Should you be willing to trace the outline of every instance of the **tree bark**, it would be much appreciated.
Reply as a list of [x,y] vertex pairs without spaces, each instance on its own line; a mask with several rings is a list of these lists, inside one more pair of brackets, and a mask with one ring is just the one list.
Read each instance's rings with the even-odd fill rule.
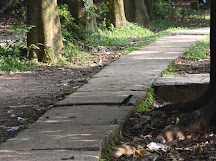
[[124,8],[124,4],[123,0],[109,0],[109,10],[107,14],[107,18],[109,22],[107,23],[110,23],[114,25],[116,27],[124,27],[126,25],[126,21]]
[[[137,23],[137,24],[142,26],[149,27],[150,25],[150,19],[146,4],[145,2],[149,2],[149,0],[132,0],[134,1],[128,0],[124,0],[124,4],[125,4],[124,6],[126,15],[126,19],[130,22]],[[149,12],[151,12],[151,8],[149,8]],[[150,3],[147,4],[150,5]]]
[[[27,43],[28,47],[33,44],[40,46],[40,50],[30,49],[28,57],[31,59],[36,59],[41,62],[55,61],[60,58],[64,53],[64,46],[62,41],[62,37],[60,21],[58,13],[57,2],[57,0],[38,0],[34,1],[28,0],[27,3],[27,23],[28,25],[32,25],[36,26],[32,29],[30,31],[27,35]],[[44,44],[42,45],[38,45],[38,43]]]
[[154,19],[153,9],[152,4],[152,0],[145,0],[145,2],[147,10],[150,20]]
[[66,0],[66,4],[68,5],[68,8],[72,15],[75,19],[74,22],[78,25],[82,25],[83,23],[82,24],[83,19],[85,16],[85,9],[83,0]]
[[[67,0],[65,1],[68,6],[68,8],[72,15],[75,19],[74,22],[79,26],[83,25],[91,28],[92,29],[97,30],[97,28],[96,17],[91,15],[88,15],[88,13],[86,13],[86,9],[84,5],[84,1],[82,0]],[[87,2],[89,5],[90,6],[94,5],[93,2],[93,0],[87,0]]]

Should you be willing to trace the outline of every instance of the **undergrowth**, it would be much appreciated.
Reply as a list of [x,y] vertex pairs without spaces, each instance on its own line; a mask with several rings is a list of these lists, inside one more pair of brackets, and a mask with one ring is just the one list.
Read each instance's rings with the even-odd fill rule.
[[178,67],[175,63],[175,61],[172,62],[172,63],[168,65],[167,69],[162,71],[161,74],[162,76],[171,75],[176,75],[177,73],[176,72],[179,68]]
[[0,71],[3,72],[22,72],[27,71],[35,67],[36,63],[32,60],[28,60],[23,54],[22,51],[26,51],[25,45],[24,45],[17,40],[16,42],[11,44],[12,45],[5,46],[7,47],[0,46]]
[[106,146],[103,150],[103,153],[101,159],[100,157],[100,161],[111,161],[113,160],[109,157],[110,155],[113,151],[113,149],[115,149],[119,147],[118,144],[119,146],[120,142],[119,138],[121,137],[121,133],[117,134],[119,135],[113,137],[113,138]]
[[192,60],[198,61],[198,60],[207,58],[209,55],[210,40],[210,36],[208,35],[207,37],[193,45],[187,50],[183,51],[183,52],[182,56],[186,58],[188,58]]
[[140,112],[150,111],[151,109],[151,107],[155,98],[154,88],[153,90],[153,88],[149,88],[146,93],[146,98],[137,105],[136,108],[137,111]]

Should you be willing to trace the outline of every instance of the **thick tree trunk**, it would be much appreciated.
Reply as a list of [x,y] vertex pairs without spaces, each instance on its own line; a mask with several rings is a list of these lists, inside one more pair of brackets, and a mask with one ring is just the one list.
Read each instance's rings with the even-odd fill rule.
[[152,4],[152,0],[145,0],[145,2],[147,10],[150,20],[152,20],[154,17]]
[[78,25],[80,25],[84,23],[82,22],[84,17],[85,17],[85,9],[83,0],[66,0],[66,4],[68,5],[68,8],[72,15],[75,19],[74,22]]
[[[68,6],[68,8],[72,15],[75,19],[74,21],[78,26],[82,25],[86,26],[86,25],[92,29],[97,30],[97,28],[96,17],[88,14],[87,12],[86,14],[86,9],[84,5],[84,1],[82,0],[67,0],[65,1]],[[89,6],[95,5],[93,3],[93,0],[88,0],[87,2]]]
[[27,23],[28,25],[32,25],[36,26],[32,29],[31,29],[27,36],[27,45],[29,46],[32,44],[38,45],[38,43],[40,43],[44,45],[39,45],[40,49],[41,50],[36,50],[34,49],[30,50],[29,54],[29,58],[34,59],[36,59],[41,62],[41,61],[46,62],[52,60],[50,61],[55,61],[60,58],[61,58],[62,54],[64,54],[64,45],[63,47],[61,28],[57,5],[57,0],[38,0],[34,1],[28,0],[27,3],[28,3],[27,8]]
[[124,4],[123,0],[109,0],[109,12],[107,13],[107,17],[108,21],[116,27],[124,27],[126,25],[126,21],[124,8]]
[[[145,1],[146,2],[149,0],[132,0],[134,1],[128,0],[124,0],[125,5],[124,6],[125,8],[126,18],[129,22],[133,22],[138,24],[139,25],[147,27],[151,26],[150,25],[150,19],[147,8]],[[151,9],[149,7],[149,13]],[[150,5],[150,3],[147,4]]]

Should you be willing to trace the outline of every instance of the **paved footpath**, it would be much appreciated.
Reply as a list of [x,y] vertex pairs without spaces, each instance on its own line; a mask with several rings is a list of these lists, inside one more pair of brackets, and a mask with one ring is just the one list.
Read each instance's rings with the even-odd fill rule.
[[55,107],[45,113],[37,122],[33,124],[27,129],[21,132],[15,137],[0,145],[0,161],[59,161],[63,160],[88,161],[98,161],[102,150],[112,137],[118,133],[133,110],[135,106],[122,106],[118,109],[118,105],[130,94],[134,95],[129,103],[134,105],[146,97],[145,89],[149,87],[160,74],[160,72],[166,68],[168,64],[178,57],[181,52],[199,40],[204,38],[206,34],[209,34],[209,28],[195,30],[176,32],[166,36],[162,37],[156,41],[138,50],[123,56],[118,60],[105,67],[84,85],[75,92],[62,101],[57,103]]

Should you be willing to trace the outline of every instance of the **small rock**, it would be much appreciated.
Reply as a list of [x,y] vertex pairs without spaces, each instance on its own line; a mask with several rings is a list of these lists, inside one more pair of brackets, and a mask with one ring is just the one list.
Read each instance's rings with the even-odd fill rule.
[[141,118],[140,119],[143,121],[149,120],[150,118],[150,116],[143,115],[139,117]]

